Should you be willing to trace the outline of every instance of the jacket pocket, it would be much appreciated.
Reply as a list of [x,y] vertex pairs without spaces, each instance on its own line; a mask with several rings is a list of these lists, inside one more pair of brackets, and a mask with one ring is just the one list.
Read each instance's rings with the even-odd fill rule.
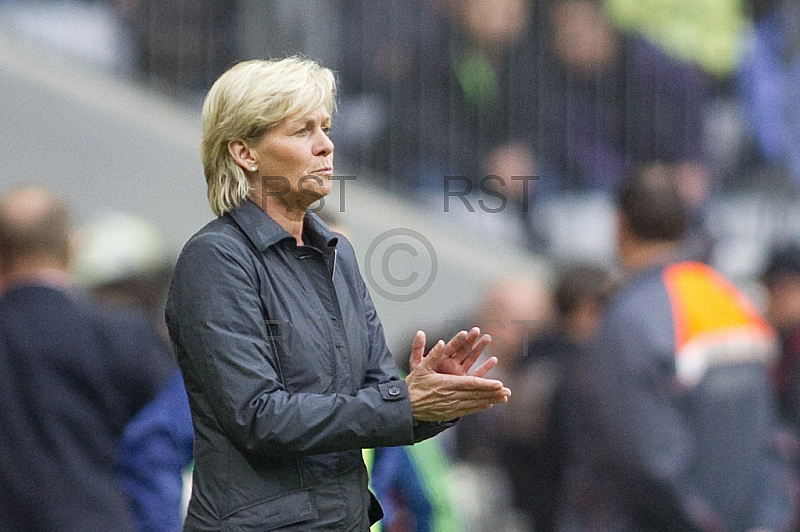
[[318,515],[313,505],[308,491],[295,491],[269,500],[255,503],[238,510],[223,518],[221,522],[223,532],[268,532],[286,526],[316,519]]

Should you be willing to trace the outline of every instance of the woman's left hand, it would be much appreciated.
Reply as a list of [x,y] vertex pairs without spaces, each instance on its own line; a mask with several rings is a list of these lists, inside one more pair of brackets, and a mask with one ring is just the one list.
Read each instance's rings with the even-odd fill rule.
[[[469,332],[461,331],[452,338],[444,347],[445,351],[443,356],[436,366],[435,371],[438,373],[463,376],[468,375],[470,370],[492,340],[488,334],[481,335],[479,327],[473,327]],[[418,330],[412,343],[411,355],[409,360],[411,371],[422,361],[426,342],[425,332]],[[473,372],[473,376],[484,377],[497,363],[497,357],[491,357]]]

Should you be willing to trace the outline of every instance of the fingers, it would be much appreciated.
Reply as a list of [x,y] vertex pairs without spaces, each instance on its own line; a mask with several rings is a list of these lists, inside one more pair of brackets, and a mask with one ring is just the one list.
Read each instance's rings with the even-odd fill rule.
[[452,373],[467,374],[471,368],[492,340],[491,335],[485,335],[481,336],[480,328],[474,326],[469,332],[465,331],[461,331],[454,336],[445,346],[445,365],[441,368],[443,373]]
[[497,403],[483,403],[481,404],[477,404],[470,408],[466,410],[457,417],[461,417],[473,414],[487,410],[492,407]]
[[467,372],[480,357],[487,346],[491,343],[492,339],[490,335],[484,333],[472,347],[470,352],[463,362]]
[[498,403],[505,403],[510,399],[511,393],[511,389],[501,386],[500,388],[493,390],[469,391],[458,391],[453,396],[458,398],[462,404],[468,404],[471,402],[488,402],[493,404]]
[[503,387],[501,390],[476,392],[453,391],[448,395],[428,394],[416,401],[412,401],[412,414],[415,419],[429,421],[445,421],[487,409],[496,404],[507,403],[511,391]]
[[473,347],[480,335],[480,328],[474,327],[468,332],[463,330],[456,334],[446,345],[445,356],[449,357],[461,364],[472,352]]
[[418,330],[413,338],[409,362],[409,366],[412,371],[423,359],[426,337],[424,331]]
[[473,372],[473,376],[478,377],[483,377],[492,369],[497,365],[498,359],[493,356],[487,360]]
[[443,340],[439,340],[429,352],[422,360],[422,363],[425,368],[431,371],[435,371],[436,366],[442,358],[444,354],[445,349],[445,345]]
[[500,380],[489,379],[473,376],[458,376],[442,375],[442,380],[438,383],[443,389],[468,392],[494,391],[503,389],[503,384]]

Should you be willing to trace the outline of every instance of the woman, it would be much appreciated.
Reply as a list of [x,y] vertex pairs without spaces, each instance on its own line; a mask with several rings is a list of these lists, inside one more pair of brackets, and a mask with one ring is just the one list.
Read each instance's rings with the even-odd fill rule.
[[424,333],[418,332],[412,343],[409,377],[401,381],[384,339],[382,327],[358,270],[352,246],[305,209],[318,198],[330,193],[334,148],[328,136],[335,86],[332,72],[307,59],[289,58],[279,61],[248,61],[234,66],[214,83],[204,102],[202,155],[211,207],[218,216],[189,240],[178,259],[167,307],[167,323],[184,376],[195,430],[195,470],[185,530],[266,531],[366,530],[382,513],[367,488],[367,475],[360,452],[364,448],[412,444],[446,429],[454,419],[507,400],[511,393],[501,382],[482,378],[497,360],[481,365],[471,377],[466,373],[491,339],[476,328],[462,332],[445,344],[441,340],[423,359]]

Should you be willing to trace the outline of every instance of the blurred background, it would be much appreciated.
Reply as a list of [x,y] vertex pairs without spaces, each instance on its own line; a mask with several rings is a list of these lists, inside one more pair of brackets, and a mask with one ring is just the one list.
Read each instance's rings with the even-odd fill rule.
[[[496,334],[512,345],[546,334],[563,318],[564,289],[582,290],[580,280],[595,274],[596,286],[614,273],[614,194],[621,177],[635,165],[659,162],[679,169],[681,190],[693,207],[691,253],[723,272],[763,307],[766,295],[760,279],[773,249],[800,240],[800,3],[789,0],[71,0],[0,0],[0,142],[4,145],[0,189],[29,181],[54,188],[73,206],[86,237],[125,245],[111,253],[85,251],[77,272],[87,284],[112,280],[151,266],[161,284],[147,286],[156,315],[170,265],[189,236],[211,218],[199,154],[201,104],[209,85],[236,60],[303,54],[337,71],[339,94],[333,129],[338,184],[320,212],[353,240],[392,348],[403,363],[414,331],[446,332],[468,319],[496,320]],[[512,338],[510,320],[526,321],[531,337]],[[386,247],[393,237],[414,249]],[[467,483],[475,469],[454,472]],[[530,387],[547,394],[546,378]],[[468,516],[481,531],[481,511]],[[559,283],[569,271],[572,284]],[[547,377],[546,363],[536,374]],[[385,231],[405,229],[399,237]]]

